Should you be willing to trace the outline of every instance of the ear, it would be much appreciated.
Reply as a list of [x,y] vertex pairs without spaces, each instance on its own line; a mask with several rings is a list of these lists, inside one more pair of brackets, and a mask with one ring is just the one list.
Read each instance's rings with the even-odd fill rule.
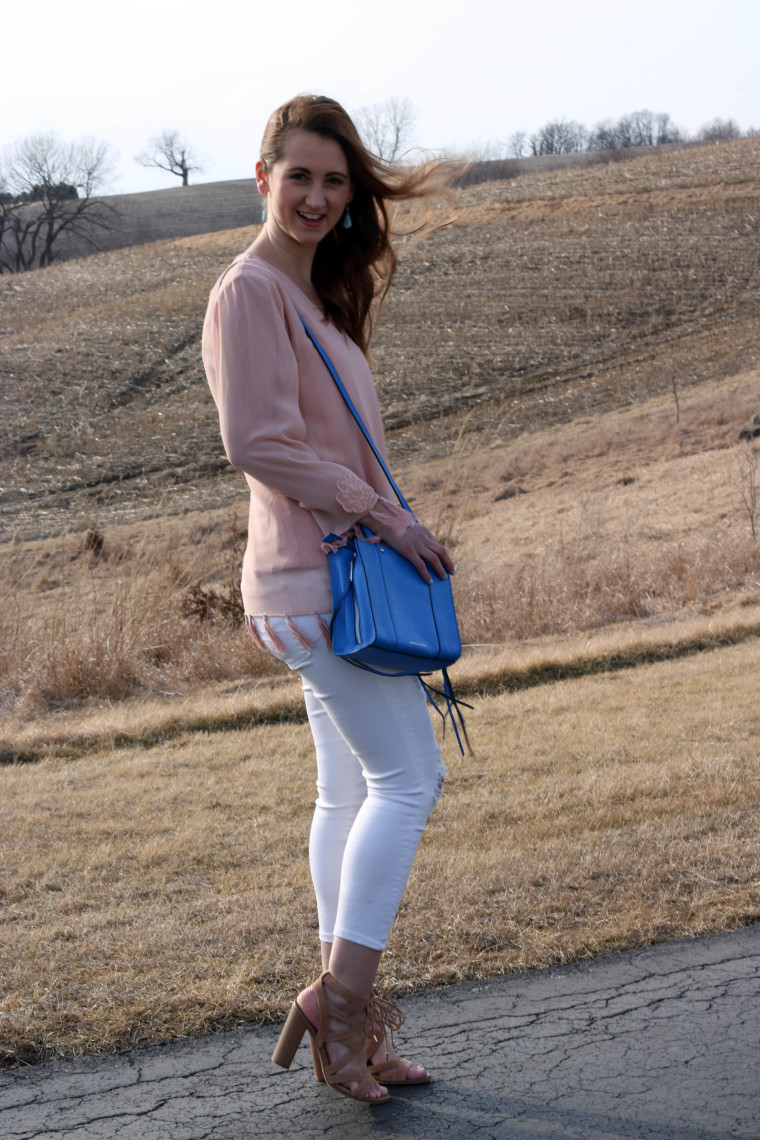
[[260,159],[256,162],[255,173],[257,187],[260,194],[265,197],[269,192],[267,171],[263,163]]

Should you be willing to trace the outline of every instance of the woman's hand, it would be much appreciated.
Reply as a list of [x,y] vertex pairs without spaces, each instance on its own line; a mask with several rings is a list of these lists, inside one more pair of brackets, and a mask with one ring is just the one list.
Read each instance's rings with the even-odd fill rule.
[[399,535],[377,518],[368,515],[358,521],[371,530],[387,545],[395,550],[412,563],[426,583],[432,582],[430,570],[443,580],[447,571],[451,574],[454,570],[454,564],[447,550],[427,528],[418,523],[408,528]]

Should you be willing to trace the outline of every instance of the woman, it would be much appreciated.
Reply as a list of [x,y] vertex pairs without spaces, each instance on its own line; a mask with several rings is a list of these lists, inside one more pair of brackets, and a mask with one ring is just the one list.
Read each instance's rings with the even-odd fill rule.
[[316,1076],[344,1095],[372,1105],[388,1099],[387,1085],[423,1083],[428,1071],[397,1056],[386,1030],[400,1025],[400,1011],[377,996],[373,983],[428,815],[441,794],[443,767],[422,688],[414,677],[382,677],[359,669],[331,654],[327,624],[332,606],[324,534],[346,535],[361,523],[410,560],[426,581],[453,569],[452,559],[435,537],[395,503],[393,492],[302,325],[302,316],[329,354],[379,449],[385,450],[382,422],[367,359],[372,303],[386,293],[395,267],[386,203],[430,196],[440,185],[439,167],[422,167],[399,175],[368,153],[346,111],[331,99],[306,95],[276,110],[268,122],[256,171],[257,186],[265,201],[265,225],[249,249],[225,272],[211,295],[203,333],[203,357],[229,461],[244,471],[252,496],[242,586],[247,625],[255,640],[300,673],[317,755],[318,793],[309,844],[310,865],[317,898],[323,975],[296,997],[273,1060],[287,1068],[305,1031],[310,1033]]

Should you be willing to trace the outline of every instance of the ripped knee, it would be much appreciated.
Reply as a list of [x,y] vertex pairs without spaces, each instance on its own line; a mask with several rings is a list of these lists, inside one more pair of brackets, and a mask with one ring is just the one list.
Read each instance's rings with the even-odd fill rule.
[[433,796],[433,808],[437,804],[443,792],[445,779],[445,766],[442,759],[439,759],[439,766]]

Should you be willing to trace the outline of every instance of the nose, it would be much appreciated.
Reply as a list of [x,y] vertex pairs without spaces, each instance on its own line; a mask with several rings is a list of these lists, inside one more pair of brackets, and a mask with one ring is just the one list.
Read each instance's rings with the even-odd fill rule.
[[312,207],[319,208],[323,208],[326,202],[324,193],[321,185],[315,182],[310,185],[306,200],[306,204]]

